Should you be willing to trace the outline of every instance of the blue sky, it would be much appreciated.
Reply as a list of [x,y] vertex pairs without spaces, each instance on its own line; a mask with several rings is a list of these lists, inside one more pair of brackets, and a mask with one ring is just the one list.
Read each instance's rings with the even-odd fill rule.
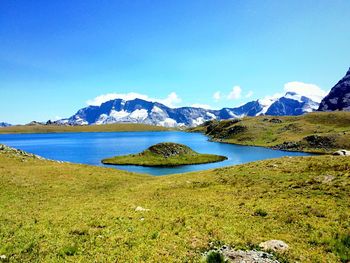
[[98,102],[94,98],[101,95],[115,93],[128,97],[132,95],[123,95],[132,92],[176,106],[199,104],[209,105],[213,108],[233,107],[254,99],[285,92],[285,85],[310,92],[327,91],[344,75],[350,65],[350,15],[350,0],[310,1],[270,1],[228,1],[220,0],[212,1],[200,0],[183,1],[169,0],[155,1],[137,0],[103,1],[81,1],[1,0],[0,8],[0,120],[12,123],[24,123],[34,120],[42,121],[57,117],[68,117],[89,102]]

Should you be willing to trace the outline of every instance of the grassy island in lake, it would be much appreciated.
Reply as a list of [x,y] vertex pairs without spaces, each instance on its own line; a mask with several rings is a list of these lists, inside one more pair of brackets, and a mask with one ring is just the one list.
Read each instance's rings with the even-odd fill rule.
[[150,147],[144,151],[138,154],[133,154],[121,156],[116,156],[111,158],[103,159],[101,163],[108,164],[128,165],[151,166],[174,166],[196,164],[200,164],[216,162],[222,161],[227,159],[227,157],[218,155],[210,154],[205,154],[197,153],[187,146],[182,144],[172,143],[168,142],[166,143],[161,143],[154,145]]

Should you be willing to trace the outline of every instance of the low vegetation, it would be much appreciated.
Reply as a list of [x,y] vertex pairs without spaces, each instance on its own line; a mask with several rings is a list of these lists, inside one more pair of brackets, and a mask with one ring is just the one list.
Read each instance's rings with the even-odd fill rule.
[[235,166],[205,171],[158,177],[143,175],[107,168],[42,160],[34,156],[0,151],[0,261],[24,262],[197,262],[202,259],[204,252],[209,251],[215,246],[227,245],[239,249],[256,249],[261,242],[273,239],[283,240],[290,247],[286,252],[274,254],[280,262],[349,262],[350,218],[350,158],[339,156],[317,156],[273,159]]
[[340,149],[350,149],[350,112],[315,112],[300,116],[292,116],[274,117],[270,116],[248,117],[241,120],[210,121],[189,131],[202,132],[206,134],[214,140],[229,143],[269,147],[282,150],[311,152],[320,153],[330,153]]
[[174,143],[160,143],[150,147],[144,151],[138,154],[133,154],[121,156],[116,156],[111,158],[103,159],[101,163],[108,164],[128,165],[151,166],[175,166],[195,164],[199,164],[217,162],[227,159],[228,157],[211,154],[201,154],[194,151],[186,145]]
[[72,132],[115,132],[138,131],[165,131],[171,129],[159,126],[142,124],[128,123],[119,123],[117,124],[91,125],[76,126],[54,125],[22,125],[6,127],[0,128],[0,134],[21,133],[49,133]]

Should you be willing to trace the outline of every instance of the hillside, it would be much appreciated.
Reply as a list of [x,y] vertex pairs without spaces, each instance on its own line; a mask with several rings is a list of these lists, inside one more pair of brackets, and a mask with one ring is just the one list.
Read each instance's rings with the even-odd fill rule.
[[323,156],[274,159],[237,166],[193,173],[159,177],[141,175],[113,169],[41,160],[35,157],[0,150],[0,256],[11,262],[146,262],[198,262],[203,252],[215,245],[229,245],[238,248],[256,248],[260,242],[272,239],[281,239],[289,245],[289,250],[276,255],[280,262],[337,262],[349,260],[350,218],[350,159],[346,157]]
[[270,116],[246,117],[241,120],[211,121],[189,130],[195,132],[202,132],[209,136],[213,140],[229,143],[270,147],[278,149],[293,151],[300,151],[322,153],[331,153],[336,150],[341,149],[350,149],[350,112],[315,112],[300,116],[289,116],[274,117]]
[[21,133],[48,133],[71,132],[113,132],[136,131],[165,131],[170,129],[168,128],[152,125],[141,124],[127,123],[119,123],[117,124],[93,125],[74,126],[58,125],[20,125],[0,128],[0,134]]
[[101,163],[108,164],[128,165],[151,166],[175,166],[195,164],[199,164],[217,162],[227,159],[225,156],[221,156],[212,154],[205,154],[197,153],[187,146],[182,144],[167,142],[169,143],[159,143],[150,147],[144,151],[140,153],[121,156],[116,156],[111,158],[103,159]]

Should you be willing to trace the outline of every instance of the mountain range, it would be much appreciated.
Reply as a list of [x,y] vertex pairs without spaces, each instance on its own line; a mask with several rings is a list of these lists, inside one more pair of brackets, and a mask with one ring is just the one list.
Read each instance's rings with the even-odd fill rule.
[[195,126],[212,119],[222,120],[234,118],[240,118],[245,116],[272,115],[280,116],[285,115],[299,115],[316,110],[320,105],[311,99],[292,92],[287,92],[284,96],[273,100],[258,100],[249,102],[241,106],[232,108],[223,108],[219,110],[213,110],[194,107],[189,107],[171,108],[157,102],[152,102],[140,99],[127,100],[117,99],[111,100],[103,103],[99,106],[89,106],[81,109],[75,114],[69,118],[56,121],[58,124],[81,125],[101,124],[122,123],[140,123],[165,126],[168,127]]
[[[171,127],[176,127],[187,126],[191,127],[199,125],[206,121],[215,119],[221,120],[251,116],[267,115],[276,116],[295,116],[314,111],[330,111],[339,110],[350,111],[350,67],[345,76],[334,86],[326,97],[320,103],[316,102],[309,98],[298,94],[294,92],[287,92],[284,96],[274,99],[265,99],[252,101],[238,107],[229,108],[229,107],[218,110],[214,110],[195,107],[189,107],[171,108],[158,102],[153,102],[140,99],[126,100],[120,99],[116,99],[105,102],[98,106],[89,106],[81,109],[70,117],[56,121],[49,120],[46,124],[51,125],[93,125],[117,123],[139,123]],[[11,126],[11,124],[0,122],[0,127],[6,127]],[[30,125],[38,124],[42,125],[43,123],[32,122]]]

